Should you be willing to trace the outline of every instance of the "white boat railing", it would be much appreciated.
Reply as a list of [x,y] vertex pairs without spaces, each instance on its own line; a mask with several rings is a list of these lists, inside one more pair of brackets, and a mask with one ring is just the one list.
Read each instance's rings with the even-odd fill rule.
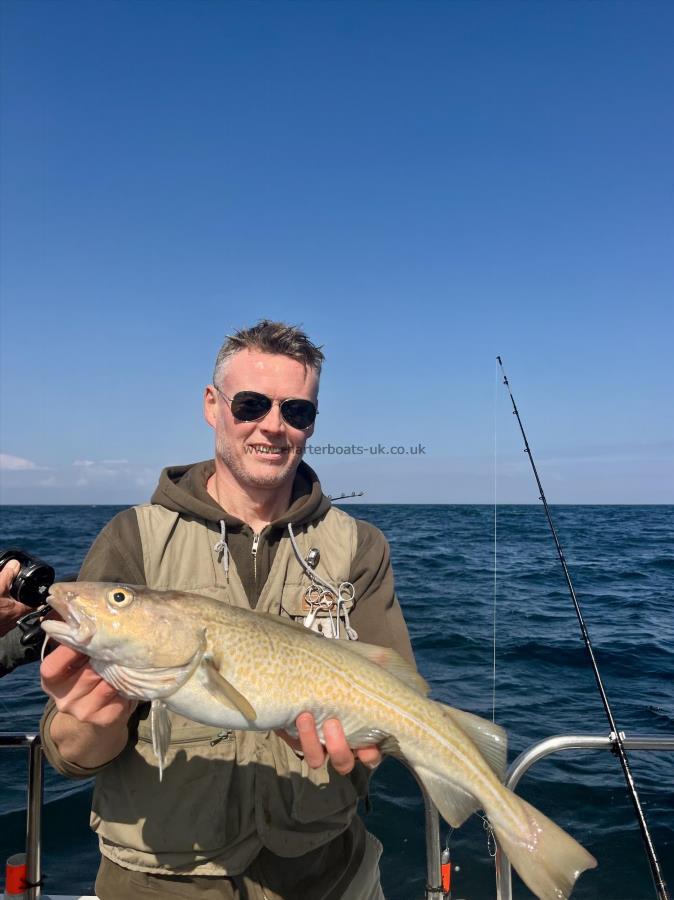
[[[612,734],[607,736],[585,735],[562,735],[546,739],[531,746],[517,757],[510,766],[506,774],[505,785],[514,791],[522,777],[534,763],[556,752],[575,749],[612,750],[616,739]],[[636,735],[629,738],[622,731],[620,735],[625,750],[674,751],[674,737],[661,737]],[[496,892],[497,900],[512,900],[512,872],[510,862],[496,841],[497,850],[496,857]]]

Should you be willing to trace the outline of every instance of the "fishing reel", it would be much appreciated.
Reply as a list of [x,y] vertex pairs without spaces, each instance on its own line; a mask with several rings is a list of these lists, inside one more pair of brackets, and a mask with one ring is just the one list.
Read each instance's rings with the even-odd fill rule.
[[17,625],[22,632],[21,642],[23,646],[36,648],[42,639],[41,623],[51,609],[46,599],[50,588],[55,580],[55,569],[42,560],[19,549],[10,549],[0,552],[0,571],[11,560],[16,559],[22,567],[14,578],[8,593],[11,597],[27,606],[31,607],[31,611],[18,620]]

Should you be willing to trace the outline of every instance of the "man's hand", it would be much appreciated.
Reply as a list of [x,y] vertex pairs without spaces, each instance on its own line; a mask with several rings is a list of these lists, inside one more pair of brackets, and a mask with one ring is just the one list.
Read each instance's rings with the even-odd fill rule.
[[372,745],[352,750],[347,743],[341,724],[338,719],[329,719],[325,721],[323,728],[325,747],[320,742],[313,716],[310,712],[300,713],[296,721],[299,740],[292,738],[284,731],[276,732],[295,750],[301,750],[308,765],[312,768],[320,768],[328,755],[333,768],[339,773],[345,775],[352,771],[357,759],[370,769],[376,768],[382,760],[382,754],[377,746]]
[[10,587],[14,579],[20,570],[20,563],[16,560],[10,560],[0,571],[0,638],[14,628],[19,618],[31,611],[30,607],[13,599],[9,594]]
[[43,690],[54,698],[57,709],[61,712],[67,713],[80,722],[100,726],[108,726],[123,720],[125,724],[138,703],[123,697],[90,667],[88,657],[65,646],[59,646],[45,659],[41,666],[41,677]]
[[92,669],[86,656],[64,646],[58,646],[41,664],[42,687],[54,700],[58,711],[51,723],[51,736],[64,759],[86,768],[93,768],[108,762],[120,753],[128,739],[127,723],[138,703],[122,696]]

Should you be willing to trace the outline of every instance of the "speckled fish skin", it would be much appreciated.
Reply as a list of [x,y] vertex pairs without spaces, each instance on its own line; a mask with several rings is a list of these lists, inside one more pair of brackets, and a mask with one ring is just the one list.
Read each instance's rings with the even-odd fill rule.
[[418,774],[445,820],[456,827],[478,808],[484,809],[504,851],[531,891],[545,900],[561,900],[568,897],[580,872],[597,864],[593,857],[560,828],[501,784],[506,758],[505,732],[491,723],[426,698],[423,679],[393,651],[341,640],[328,640],[288,620],[232,606],[191,594],[125,585],[78,582],[53,585],[49,600],[65,621],[45,623],[45,631],[63,643],[88,655],[95,670],[126,696],[153,701],[153,710],[164,705],[188,718],[225,729],[286,730],[293,734],[296,717],[305,710],[313,714],[321,737],[325,719],[338,717],[351,746],[382,742],[387,751],[403,756]]

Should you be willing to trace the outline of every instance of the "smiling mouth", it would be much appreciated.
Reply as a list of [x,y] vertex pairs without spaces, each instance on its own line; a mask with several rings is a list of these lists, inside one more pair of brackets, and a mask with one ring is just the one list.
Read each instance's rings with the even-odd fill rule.
[[255,455],[265,456],[269,458],[280,458],[288,454],[290,448],[286,446],[263,445],[259,444],[252,445],[249,445],[251,452]]

